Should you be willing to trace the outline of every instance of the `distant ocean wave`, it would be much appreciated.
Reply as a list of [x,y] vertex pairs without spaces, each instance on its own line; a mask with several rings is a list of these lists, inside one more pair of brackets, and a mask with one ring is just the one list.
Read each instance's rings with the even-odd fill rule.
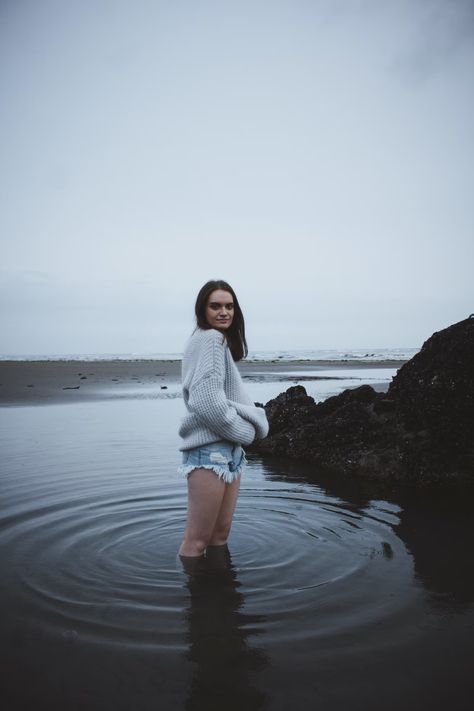
[[307,360],[342,361],[347,360],[370,361],[399,360],[407,360],[413,357],[419,350],[419,348],[365,348],[361,349],[294,350],[288,351],[283,350],[279,351],[254,351],[249,353],[248,359],[259,360],[277,360],[284,361]]
[[0,355],[0,361],[10,360],[27,361],[69,361],[73,360],[84,361],[106,361],[119,360],[132,361],[136,360],[140,361],[145,360],[182,360],[182,353],[156,353],[97,353],[85,354],[81,353],[55,354],[20,354]]
[[[249,352],[248,360],[263,361],[276,361],[285,362],[299,360],[347,361],[354,360],[362,362],[367,361],[380,361],[391,360],[404,361],[410,359],[418,352],[419,348],[373,348],[349,349],[303,350],[258,350]],[[77,360],[81,361],[138,360],[181,360],[182,352],[133,353],[129,353],[55,354],[12,354],[0,355],[0,360],[37,361],[64,361]]]

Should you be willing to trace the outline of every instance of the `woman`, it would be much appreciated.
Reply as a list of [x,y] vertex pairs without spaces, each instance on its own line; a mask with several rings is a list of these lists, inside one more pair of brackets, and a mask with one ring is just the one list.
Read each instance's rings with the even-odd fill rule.
[[178,431],[182,439],[183,464],[178,470],[188,476],[188,512],[186,530],[178,555],[186,557],[202,556],[207,546],[225,546],[229,534],[240,486],[240,477],[246,461],[242,445],[249,445],[256,437],[263,438],[268,434],[268,423],[263,408],[256,407],[246,392],[235,362],[247,355],[244,319],[236,295],[227,282],[211,280],[202,287],[197,297],[195,308],[197,325],[185,348],[182,364],[183,398],[188,411]]

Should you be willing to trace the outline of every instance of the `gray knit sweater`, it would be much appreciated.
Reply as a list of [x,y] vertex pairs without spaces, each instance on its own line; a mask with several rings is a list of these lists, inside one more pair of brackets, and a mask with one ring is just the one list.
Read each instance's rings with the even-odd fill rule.
[[255,438],[264,438],[268,433],[268,423],[264,409],[256,407],[246,391],[241,377],[223,334],[215,329],[204,330],[197,327],[186,344],[182,362],[182,384],[184,401],[188,411],[181,423],[179,434],[183,441],[179,449],[182,451],[201,446],[223,439],[244,445],[250,444]]

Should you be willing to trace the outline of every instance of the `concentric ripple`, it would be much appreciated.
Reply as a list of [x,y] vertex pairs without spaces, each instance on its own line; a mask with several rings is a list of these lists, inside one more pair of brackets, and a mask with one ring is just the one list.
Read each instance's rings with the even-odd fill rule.
[[177,571],[175,557],[163,553],[171,550],[170,541],[174,540],[177,549],[184,511],[183,502],[178,503],[175,496],[169,492],[158,497],[146,496],[139,499],[111,499],[92,504],[78,503],[73,506],[44,511],[32,508],[22,520],[3,529],[2,541],[15,551],[15,586],[35,624],[58,627],[63,634],[131,644],[169,646],[180,645],[179,620],[185,602],[182,575]]
[[[98,428],[97,405],[75,406],[76,416],[62,421],[63,435],[59,443],[54,434],[64,407],[49,408],[47,420],[39,418],[37,408],[23,408],[12,415],[21,423],[16,444],[10,438],[3,484],[4,504],[0,520],[0,560],[11,607],[34,627],[53,631],[71,641],[82,639],[103,643],[178,650],[185,650],[190,612],[201,594],[176,556],[185,522],[186,486],[176,474],[176,443],[169,431],[144,426],[134,438],[129,432],[134,413],[121,420],[115,416],[106,427]],[[323,492],[319,487],[303,482],[285,482],[256,460],[251,462],[243,481],[230,542],[232,590],[239,592],[231,598],[232,611],[244,612],[238,625],[251,624],[253,632],[270,642],[286,642],[346,634],[358,628],[392,620],[395,627],[399,608],[407,606],[413,594],[411,558],[392,528],[398,521],[396,506],[376,501],[363,509]],[[120,408],[143,407],[141,403],[120,403]]]
[[[267,481],[263,489],[248,488],[243,493],[236,516],[236,553],[234,557],[240,580],[245,583],[247,600],[252,600],[248,608],[265,616],[265,627],[272,630],[272,640],[290,640],[348,633],[356,629],[394,616],[409,603],[410,596],[407,592],[412,575],[412,560],[391,527],[398,521],[396,509],[372,507],[368,510],[354,510],[343,502],[329,499],[315,486],[299,483],[290,488],[285,484]],[[403,596],[396,595],[403,588]]]

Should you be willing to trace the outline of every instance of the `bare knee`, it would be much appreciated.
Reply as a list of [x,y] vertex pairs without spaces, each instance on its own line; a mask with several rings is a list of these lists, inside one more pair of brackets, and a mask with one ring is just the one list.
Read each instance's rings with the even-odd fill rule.
[[212,535],[210,539],[209,544],[214,545],[222,545],[226,543],[230,533],[231,525],[232,521],[226,521],[222,522],[218,522],[213,530]]
[[185,536],[179,551],[179,555],[186,556],[200,556],[204,554],[206,548],[209,543],[209,540],[199,537],[194,538],[189,536]]

